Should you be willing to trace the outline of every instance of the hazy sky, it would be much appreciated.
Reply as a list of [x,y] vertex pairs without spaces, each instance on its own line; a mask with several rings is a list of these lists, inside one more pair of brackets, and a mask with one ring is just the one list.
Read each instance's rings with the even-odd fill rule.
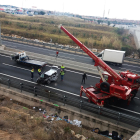
[[103,17],[104,8],[105,6],[105,17],[114,18],[129,19],[140,20],[140,0],[0,0],[0,4],[12,5],[20,7],[30,8],[33,6],[35,6],[40,9],[40,8],[42,9],[56,11],[65,12],[69,12],[71,13],[84,15],[97,16]]

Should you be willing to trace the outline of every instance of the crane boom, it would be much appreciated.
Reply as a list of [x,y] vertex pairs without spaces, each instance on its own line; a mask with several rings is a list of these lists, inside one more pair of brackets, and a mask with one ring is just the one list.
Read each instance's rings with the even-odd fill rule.
[[98,66],[109,73],[111,76],[112,74],[112,76],[115,81],[113,82],[117,85],[121,85],[123,79],[122,78],[119,74],[118,74],[104,62],[99,58],[90,50],[77,39],[70,33],[60,24],[58,27],[66,33],[79,47],[87,54],[95,61],[95,65],[93,66]]

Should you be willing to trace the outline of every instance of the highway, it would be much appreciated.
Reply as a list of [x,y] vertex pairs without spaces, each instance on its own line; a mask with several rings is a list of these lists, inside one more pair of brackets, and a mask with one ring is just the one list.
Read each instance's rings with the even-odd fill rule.
[[[56,50],[52,49],[44,48],[30,45],[22,44],[16,42],[6,41],[3,40],[2,43],[7,46],[11,46],[9,47],[13,48],[27,51],[41,54],[45,55],[54,56],[54,58],[56,54]],[[70,60],[84,63],[94,65],[94,61],[88,56],[76,54],[66,52],[62,51],[60,51],[59,54],[59,58],[66,59]],[[139,65],[127,63],[124,63],[121,67],[110,65],[109,66],[114,69],[122,71],[131,70],[132,72],[140,74]]]
[[[17,79],[24,82],[29,84],[30,85],[36,85],[36,80],[38,76],[37,70],[35,70],[35,76],[33,81],[30,80],[30,72],[31,68],[26,66],[16,64],[14,61],[10,60],[10,56],[4,55],[5,54],[0,54],[0,77],[5,76],[8,78],[13,79]],[[67,69],[66,67],[66,73],[64,77],[64,81],[62,83],[59,77],[57,82],[54,82],[49,85],[46,85],[46,89],[47,88],[52,91],[63,94],[73,96],[77,98],[79,98],[82,76],[83,72],[81,71],[77,71],[73,69]],[[129,114],[134,114],[135,116],[139,116],[140,112],[140,107],[139,109],[140,103],[140,90],[137,95],[134,99],[129,106],[124,106],[121,102],[120,104],[114,107],[112,106],[108,107],[118,111]],[[14,49],[15,45],[17,49],[25,50],[33,52],[38,53],[49,55],[55,55],[56,50],[47,49],[43,48],[38,48],[38,47],[21,44],[13,42],[5,41],[3,41],[3,44],[7,44],[13,47]],[[60,52],[58,57],[71,57],[75,59],[75,61],[92,64],[94,64],[94,62],[87,56],[80,55],[76,54],[69,54],[65,52]],[[124,63],[122,67],[110,66],[113,68],[120,70],[129,70],[127,69],[137,72],[138,74],[140,73],[139,69],[139,65],[130,64],[128,63]],[[85,85],[82,86],[87,87],[88,87],[92,85],[94,86],[97,82],[99,82],[100,77],[97,75],[91,74],[87,74],[88,78]],[[52,66],[48,64],[43,70],[43,71],[47,70]],[[84,100],[88,101],[87,100],[84,94]],[[41,86],[43,85],[39,85],[37,86]]]

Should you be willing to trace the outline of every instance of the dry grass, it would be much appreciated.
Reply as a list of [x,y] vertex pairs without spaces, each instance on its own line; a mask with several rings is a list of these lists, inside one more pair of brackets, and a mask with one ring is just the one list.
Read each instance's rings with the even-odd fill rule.
[[[0,96],[0,105],[1,103],[0,112],[0,139],[4,140],[2,134],[4,134],[5,137],[4,138],[8,138],[5,140],[72,140],[78,140],[78,138],[77,138],[71,134],[71,130],[75,131],[76,134],[84,135],[85,137],[92,138],[92,140],[108,140],[108,138],[104,137],[90,131],[83,128],[80,128],[76,126],[66,123],[68,122],[62,121],[57,121],[49,122],[50,118],[46,119],[43,118],[42,113],[36,112],[35,111],[28,108],[26,108],[20,105],[18,105],[9,100],[9,98],[5,98]],[[48,113],[50,112],[51,114],[51,108],[46,108],[46,109]],[[33,118],[30,118],[32,117],[28,114],[31,114]],[[10,106],[7,106],[7,104],[9,105],[10,103]],[[6,108],[5,106],[6,104]]]
[[[7,34],[14,34],[28,38],[37,39],[49,42],[51,37],[54,44],[55,43],[70,45],[75,45],[77,46],[63,31],[59,30],[57,26],[62,23],[66,29],[70,32],[83,43],[88,47],[101,49],[106,47],[107,48],[116,48],[120,49],[124,44],[125,46],[125,42],[122,42],[122,37],[116,33],[115,28],[106,26],[98,25],[94,23],[88,23],[83,20],[85,19],[81,19],[73,17],[50,16],[36,16],[32,17],[26,16],[16,15],[12,15],[4,13],[0,13],[0,15],[2,26],[2,33]],[[133,39],[128,38],[130,46],[134,46],[131,40]],[[126,37],[128,33],[125,32],[124,34]]]

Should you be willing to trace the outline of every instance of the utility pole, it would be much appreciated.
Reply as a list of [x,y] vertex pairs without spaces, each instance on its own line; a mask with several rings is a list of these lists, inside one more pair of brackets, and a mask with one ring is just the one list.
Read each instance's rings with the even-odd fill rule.
[[1,22],[0,25],[0,46],[2,46],[1,34]]

